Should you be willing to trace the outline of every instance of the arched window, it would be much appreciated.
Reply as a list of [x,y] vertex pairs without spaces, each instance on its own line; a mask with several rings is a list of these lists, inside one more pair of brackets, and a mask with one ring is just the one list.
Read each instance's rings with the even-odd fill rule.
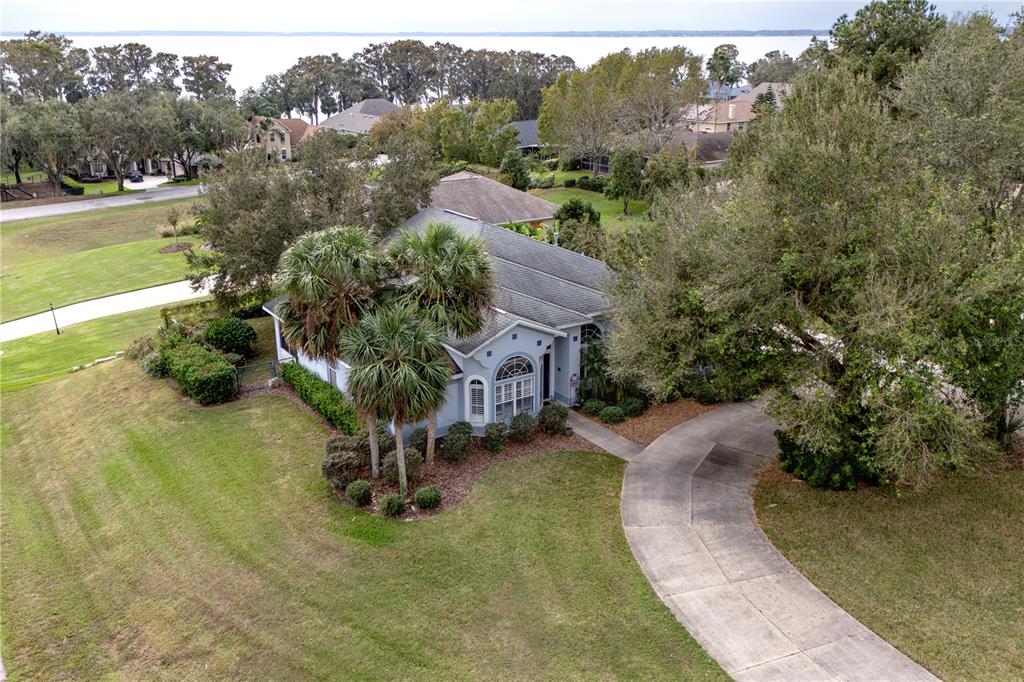
[[485,399],[485,387],[483,382],[479,379],[472,379],[469,384],[469,421],[473,424],[482,424],[486,423]]
[[496,372],[495,379],[495,417],[497,421],[509,419],[523,412],[532,413],[534,408],[535,376],[534,364],[526,356],[513,356],[502,363]]
[[587,345],[594,342],[600,341],[602,337],[602,331],[596,324],[588,323],[581,326],[580,337],[580,341],[581,345]]

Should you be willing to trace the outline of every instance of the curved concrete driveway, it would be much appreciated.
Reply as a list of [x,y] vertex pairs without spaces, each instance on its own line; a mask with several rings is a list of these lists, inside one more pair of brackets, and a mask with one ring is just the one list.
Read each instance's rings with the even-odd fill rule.
[[865,627],[813,586],[770,543],[757,524],[749,491],[757,471],[769,464],[776,453],[773,423],[756,404],[729,404],[669,430],[638,455],[630,454],[622,489],[621,510],[623,526],[634,555],[660,598],[692,635],[736,680],[933,680],[937,679]]

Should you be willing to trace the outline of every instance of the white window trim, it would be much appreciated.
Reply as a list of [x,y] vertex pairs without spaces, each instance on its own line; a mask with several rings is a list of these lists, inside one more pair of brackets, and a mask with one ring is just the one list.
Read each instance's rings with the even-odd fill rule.
[[493,392],[494,398],[495,422],[499,419],[497,414],[498,402],[497,390],[511,384],[513,397],[512,401],[500,401],[504,404],[511,402],[512,408],[511,415],[506,415],[501,418],[503,420],[512,418],[521,413],[517,402],[526,395],[516,398],[516,385],[529,381],[530,385],[531,408],[528,413],[536,413],[538,398],[538,381],[541,377],[538,368],[537,361],[528,355],[520,353],[504,359],[497,367],[495,371],[495,377],[505,363],[517,356],[521,356],[529,362],[532,369],[531,374],[520,375],[500,381],[495,380]]
[[489,421],[488,402],[489,382],[483,377],[478,375],[474,375],[466,378],[464,382],[465,406],[465,420],[471,424],[476,424],[473,419],[472,411],[470,386],[474,380],[480,381],[484,388],[483,394],[484,402],[484,409],[482,422],[479,425],[486,425]]

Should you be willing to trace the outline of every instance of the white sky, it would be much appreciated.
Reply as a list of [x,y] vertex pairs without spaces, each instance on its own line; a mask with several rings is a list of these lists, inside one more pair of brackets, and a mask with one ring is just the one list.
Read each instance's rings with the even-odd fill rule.
[[[420,31],[449,32],[484,31],[617,30],[675,29],[679,30],[828,28],[840,14],[853,12],[868,1],[750,0],[689,1],[643,0],[505,0],[389,0],[381,3],[362,0],[301,0],[288,2],[259,0],[121,0],[113,4],[76,0],[0,0],[0,31],[21,32],[31,29],[64,32],[163,30],[397,32]],[[997,0],[989,2],[936,2],[944,13],[987,8],[1002,19],[1022,3]]]

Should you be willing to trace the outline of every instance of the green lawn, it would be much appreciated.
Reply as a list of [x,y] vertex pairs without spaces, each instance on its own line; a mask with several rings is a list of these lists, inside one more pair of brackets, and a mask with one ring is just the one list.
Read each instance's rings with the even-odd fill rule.
[[948,680],[1024,680],[1024,468],[986,472],[980,475],[951,477],[924,491],[895,493],[872,488],[852,493],[816,490],[774,470],[764,475],[754,494],[760,522],[773,543],[819,588],[871,629],[939,677]]
[[556,204],[561,205],[574,198],[578,198],[591,203],[602,216],[601,224],[611,232],[623,229],[627,224],[646,211],[646,204],[641,201],[630,201],[630,215],[625,217],[622,213],[623,204],[621,200],[611,200],[596,192],[574,188],[532,189],[530,193]]
[[5,277],[0,281],[1,319],[5,321],[46,310],[50,302],[55,307],[108,295],[185,279],[186,264],[183,252],[160,254],[159,249],[175,242],[173,238],[131,242],[34,261],[19,267],[4,270]]
[[[22,182],[26,183],[33,182],[45,182],[47,178],[45,172],[41,170],[35,170],[22,166],[20,173]],[[5,166],[4,169],[0,174],[0,183],[7,184],[16,184],[16,179],[15,174]]]
[[80,366],[99,358],[108,357],[128,348],[132,341],[157,329],[161,325],[160,306],[94,320],[63,328],[60,335],[48,332],[0,344],[0,389],[6,391],[18,389],[68,373],[73,366]]
[[184,199],[141,204],[137,206],[103,209],[67,215],[0,223],[0,263],[5,270],[35,260],[121,243],[155,238],[155,228],[166,225],[166,215],[170,207],[177,206],[184,214],[196,199]]
[[284,396],[264,395],[213,408],[191,408],[163,381],[147,378],[135,364],[119,360],[5,396],[2,448],[3,661],[12,679],[691,679],[727,679],[653,593],[630,553],[621,529],[619,498],[624,463],[608,455],[569,452],[510,461],[487,471],[461,506],[429,519],[402,523],[370,516],[334,498],[318,471],[326,433],[312,416]]

